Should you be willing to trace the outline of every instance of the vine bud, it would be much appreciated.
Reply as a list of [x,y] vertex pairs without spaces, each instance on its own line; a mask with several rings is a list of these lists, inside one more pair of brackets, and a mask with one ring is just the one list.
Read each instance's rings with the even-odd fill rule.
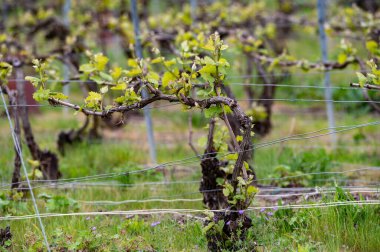
[[194,62],[192,66],[192,71],[195,72],[196,70],[196,64]]

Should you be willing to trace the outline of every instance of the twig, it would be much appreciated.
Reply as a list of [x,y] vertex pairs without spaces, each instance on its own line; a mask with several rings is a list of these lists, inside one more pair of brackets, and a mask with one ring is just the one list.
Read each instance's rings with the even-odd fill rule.
[[192,139],[193,134],[192,125],[192,113],[190,110],[188,119],[189,131],[189,136],[188,143],[192,150],[194,151],[195,155],[199,157],[200,159],[200,156],[198,152],[193,144]]

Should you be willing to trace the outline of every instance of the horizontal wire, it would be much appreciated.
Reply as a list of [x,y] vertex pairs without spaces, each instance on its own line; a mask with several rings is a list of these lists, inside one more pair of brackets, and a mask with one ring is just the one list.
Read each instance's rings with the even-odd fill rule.
[[[336,149],[341,149],[339,148],[346,149],[360,149],[367,150],[370,148],[380,148],[380,145],[372,144],[374,145],[370,144],[372,145],[357,145],[353,146],[347,145],[335,145]],[[301,144],[293,143],[295,144],[290,144],[285,147],[292,148],[322,148],[327,146],[314,145],[310,145],[306,146],[302,144]]]
[[[307,136],[309,133],[300,134],[287,137],[259,144],[258,144],[252,149],[257,149],[269,146],[275,144],[290,141],[296,141],[315,138],[343,132],[359,128],[363,128],[363,127],[379,125],[380,121],[376,121],[374,122],[368,123],[351,126],[345,126],[331,127],[316,131],[313,132],[316,133],[320,132],[324,130],[331,130],[333,131],[327,132],[329,133],[320,134],[312,136]],[[338,128],[345,128],[341,130],[333,130]],[[304,136],[306,137],[298,137],[300,136]]]
[[[94,183],[88,182],[70,182],[62,184],[54,184],[54,183],[42,186],[37,186],[33,188],[37,189],[39,188],[58,189],[67,189],[84,188],[99,187],[95,189],[102,187],[141,187],[154,185],[155,186],[161,186],[159,185],[166,186],[174,185],[193,184],[200,184],[202,180],[193,180],[191,181],[183,181],[153,182],[133,183],[129,184],[119,183],[116,181],[107,183],[101,182],[92,182]],[[322,179],[315,179],[312,181],[331,181],[331,180],[343,182],[350,182],[371,183],[375,183],[377,182],[372,180],[352,179],[337,179],[335,176],[334,178]],[[4,189],[10,185],[0,185],[1,190],[11,190],[8,188]],[[16,189],[21,190],[28,188],[19,187]]]
[[[108,200],[92,201],[79,200],[73,199],[79,203],[89,205],[119,205],[133,203],[137,203],[160,202],[168,203],[177,202],[193,202],[202,201],[204,198],[186,199],[172,199],[157,198],[153,199],[132,200],[112,201]],[[254,196],[257,198],[276,198],[280,197],[282,198],[286,197],[299,196],[311,196],[331,193],[335,193],[335,190],[327,191],[316,191],[314,192],[297,193],[277,194],[258,194]],[[348,191],[351,193],[380,193],[380,190],[375,190],[358,190]]]
[[[106,200],[101,200],[91,201],[72,199],[77,202],[86,205],[120,205],[134,203],[139,203],[160,202],[164,203],[183,202],[195,202],[202,201],[204,198],[181,198],[177,199],[154,198],[149,199],[131,199],[118,201]],[[254,198],[283,198],[295,196],[303,196],[307,197],[312,196],[335,193],[337,188],[332,188],[328,190],[325,188],[314,188],[313,191],[297,193],[268,194],[260,194],[261,190]],[[380,189],[371,189],[367,188],[366,190],[349,190],[349,193],[353,194],[356,193],[375,193],[380,194]],[[45,201],[44,199],[39,201]],[[202,192],[197,192],[200,193]]]
[[[173,195],[166,195],[160,198],[169,198],[184,197],[190,195],[195,195],[200,193],[217,192],[219,191],[220,192],[224,189],[220,188],[217,188],[219,189],[213,189],[205,190],[201,191],[201,190],[198,191],[185,193]],[[309,188],[305,191],[309,191],[316,190],[323,193],[324,192],[326,192],[334,190],[335,188],[335,186],[333,190],[332,188],[328,190],[326,188],[316,187],[317,189],[314,188],[312,189]],[[376,189],[369,190],[371,189],[365,188],[365,190],[363,191],[379,192],[379,188],[380,184],[376,184]],[[273,190],[271,191],[281,192],[281,190]],[[351,189],[347,187],[341,187],[344,188],[347,190]],[[298,187],[297,190],[292,190],[295,191],[300,191]],[[357,188],[355,189],[357,190],[359,189]],[[258,190],[262,191],[261,189]],[[281,188],[284,189],[286,188]],[[356,188],[352,188],[354,189]]]
[[[87,212],[65,213],[41,213],[40,216],[41,218],[54,217],[90,216],[107,215],[142,215],[165,214],[197,213],[214,212],[237,212],[239,211],[225,209],[217,210],[188,209],[151,209],[147,210],[140,210],[118,211]],[[365,201],[350,201],[332,202],[309,204],[287,205],[264,206],[262,207],[249,207],[244,211],[250,211],[268,209],[272,210],[287,209],[303,209],[324,208],[328,207],[349,206],[372,205],[380,205],[380,200],[367,200]],[[36,215],[24,215],[20,216],[10,216],[0,217],[0,220],[9,221],[14,220],[18,220],[33,219],[37,217]]]
[[[285,180],[284,179],[300,177],[312,175],[316,175],[339,174],[343,174],[353,172],[358,172],[372,170],[379,171],[380,167],[363,167],[365,168],[361,168],[344,171],[337,171],[319,172],[305,173],[298,175],[281,177],[279,178],[268,178],[256,179],[256,181],[281,180]],[[116,186],[120,186],[131,187],[139,185],[141,186],[150,185],[167,185],[165,186],[172,184],[181,184],[200,183],[200,181],[186,181],[182,182],[178,181],[173,181],[175,182],[152,182],[137,184],[128,184],[114,185]],[[34,186],[33,189],[44,188],[63,186],[75,186],[76,184],[75,182],[63,183],[57,182],[59,183],[53,183],[49,185],[44,185]],[[6,184],[1,186],[0,188],[4,188],[10,186],[11,186],[11,182],[10,184]],[[35,181],[30,181],[33,182],[43,182],[47,180],[33,180]],[[13,183],[16,184],[20,184],[23,182],[16,182],[18,183]],[[105,184],[101,184],[101,186],[105,186]],[[64,189],[68,189],[67,187]],[[97,185],[97,183],[94,184]]]
[[300,85],[286,84],[282,84],[268,83],[270,84],[264,83],[229,83],[225,85],[231,85],[250,86],[272,86],[279,87],[298,88],[302,88],[321,89],[329,89],[348,90],[369,90],[376,91],[376,90],[364,88],[352,87],[346,86],[348,87],[342,86],[330,86],[330,87],[315,85]]
[[[228,152],[221,157],[227,156],[231,154],[250,151],[269,146],[275,144],[290,141],[296,141],[315,138],[318,137],[325,136],[363,127],[376,125],[380,124],[380,120],[368,123],[348,126],[344,126],[330,127],[307,133],[300,134],[294,135],[263,143],[257,145],[252,148],[246,150],[235,152]],[[119,173],[108,173],[96,175],[73,178],[61,179],[58,181],[82,181],[100,178],[108,178],[118,176],[140,173],[144,172],[181,164],[188,164],[192,163],[199,162],[199,155],[195,155],[179,160],[171,161],[154,166],[139,170]],[[30,182],[56,182],[56,180],[33,180]],[[328,133],[320,134],[312,136],[307,136],[307,135],[329,130],[330,130]],[[333,129],[337,129],[340,128],[345,128],[340,130],[331,131]],[[213,154],[222,154],[222,152],[216,152]],[[198,159],[194,161],[189,161],[193,159]],[[207,158],[202,158],[203,161]],[[23,182],[17,182],[19,184]],[[304,136],[306,137],[299,137]]]
[[[153,182],[133,183],[129,184],[119,183],[116,181],[111,181],[107,183],[101,182],[71,182],[59,184],[53,184],[44,185],[33,187],[35,189],[41,188],[54,189],[74,189],[79,187],[83,188],[100,187],[141,187],[154,185],[157,186],[163,185],[164,186],[190,184],[200,184],[202,180],[193,180],[189,181],[169,181]],[[348,179],[337,179],[335,176],[334,178],[322,179],[313,179],[313,181],[329,181],[350,182],[373,183],[377,181],[370,180]],[[9,183],[0,185],[1,190],[11,190],[8,188],[4,188],[9,186]],[[265,191],[270,190],[266,187],[260,187],[259,185],[260,190]],[[278,187],[274,187],[273,191],[274,190],[279,190],[285,188]],[[352,186],[350,187],[344,187],[347,188],[356,188],[359,186]],[[18,190],[28,189],[26,188],[18,187]],[[296,190],[303,189],[304,187],[296,188]],[[314,188],[306,188],[306,190],[310,190]],[[365,185],[368,186],[368,184]]]
[[[7,107],[43,107],[60,108],[65,108],[65,106],[56,105],[40,104],[27,104],[25,105],[7,105]],[[177,102],[172,102],[170,103],[165,105],[159,106],[150,106],[144,107],[147,109],[157,109],[169,107],[180,105],[183,103]],[[0,107],[4,107],[4,105],[0,105]]]
[[[317,186],[313,187],[292,187],[286,188],[282,187],[264,188],[259,188],[260,191],[269,192],[279,192],[298,191],[312,191],[314,190],[324,192],[322,191],[327,191],[336,189],[336,187],[320,187]],[[345,190],[365,190],[373,188],[376,188],[376,190],[380,190],[380,182],[379,184],[375,186],[373,185],[367,186],[369,185],[364,186],[360,185],[361,186],[341,186],[339,187]]]
[[[255,77],[273,76],[274,77],[279,76],[277,77],[284,76],[288,76],[290,77],[295,76],[299,76],[318,75],[323,75],[327,72],[323,71],[315,72],[309,72],[285,73],[276,73],[272,74],[270,73],[266,74],[262,74],[240,75],[229,75],[226,77],[227,81],[229,79],[235,79]],[[352,73],[353,75],[357,73],[359,71],[355,71],[347,70],[343,71],[340,69],[333,69],[332,71],[328,71],[329,74],[344,75],[348,75],[346,74]]]
[[[193,184],[200,183],[200,181],[196,180],[192,181],[173,181],[163,182],[165,181],[159,182],[151,182],[135,183],[127,184],[119,183],[115,181],[117,183],[112,183],[95,182],[91,183],[87,182],[70,182],[62,184],[57,184],[53,183],[45,186],[42,188],[49,188],[60,189],[57,187],[62,186],[67,186],[62,189],[67,189],[71,187],[73,188],[78,187],[125,187],[146,186],[156,185],[155,186],[161,185],[165,186],[177,184]],[[5,185],[1,185],[0,188],[6,187],[10,186],[7,184]],[[38,187],[32,187],[35,188],[41,188],[43,187],[36,186]],[[22,188],[16,188],[19,189],[24,189]]]
[[113,201],[94,201],[74,200],[78,202],[78,203],[90,205],[119,205],[133,203],[139,203],[158,202],[170,203],[175,202],[195,202],[204,200],[202,198],[190,199],[168,199],[158,198],[156,199],[151,199],[133,200]]
[[293,178],[303,177],[313,175],[318,175],[337,174],[343,174],[353,172],[367,171],[370,170],[380,171],[380,167],[369,167],[365,168],[355,169],[343,171],[333,171],[319,172],[305,173],[297,175],[281,177],[277,178],[268,178],[256,179],[256,181],[278,180],[283,180]]
[[[256,99],[235,99],[238,101],[278,101],[299,102],[323,102],[344,103],[371,103],[380,104],[380,101],[357,100],[337,100],[317,99],[304,99],[292,98],[288,99],[284,98],[274,98],[270,99],[258,98]],[[7,106],[10,107],[56,107],[63,108],[66,106],[61,106],[41,105],[28,104],[26,105],[17,105]],[[156,109],[166,107],[174,106],[182,104],[182,103],[171,103],[169,104],[157,107],[153,107],[151,106],[147,108],[149,109]],[[4,105],[0,105],[0,107],[4,107]]]
[[[227,74],[226,79],[234,79],[245,78],[254,77],[275,76],[273,77],[280,76],[290,76],[288,77],[297,76],[319,75],[323,75],[327,72],[322,71],[318,72],[311,72],[283,73],[278,73],[270,74],[272,73],[264,74],[258,74],[244,75],[246,74],[238,75],[228,75]],[[95,81],[87,80],[58,80],[50,79],[45,81],[52,83],[60,82],[61,83],[69,83],[88,84],[96,84],[96,82]],[[346,75],[349,73],[355,74],[360,71],[350,70],[343,71],[340,69],[335,69],[331,71],[327,71],[331,74],[342,75]],[[11,82],[20,82],[29,83],[30,81],[23,79],[9,79],[6,81]],[[362,72],[363,74],[366,72]]]
[[[333,127],[326,128],[311,132],[294,135],[283,138],[278,139],[258,144],[257,144],[252,148],[248,148],[250,149],[240,151],[223,153],[219,152],[209,153],[210,154],[222,154],[221,158],[222,158],[229,155],[230,154],[247,152],[248,151],[256,150],[261,148],[270,146],[276,144],[289,141],[295,141],[311,139],[323,136],[325,136],[333,134],[340,133],[351,130],[364,127],[371,126],[379,125],[380,121],[376,121],[368,123],[355,125],[348,126],[350,125]],[[306,135],[312,134],[319,133],[317,132],[327,131],[325,130],[330,130],[330,132],[316,135],[312,136],[308,136]],[[180,164],[191,164],[197,162],[199,162],[199,160],[195,160],[197,161],[191,161],[183,162]],[[340,128],[344,128],[341,130],[332,130],[334,129],[338,129]],[[300,136],[305,136],[303,137]]]
[[376,101],[358,100],[337,100],[319,99],[298,99],[296,98],[292,99],[278,98],[275,98],[271,99],[237,99],[237,101],[280,101],[299,102],[324,102],[343,103],[373,103],[380,104],[380,101]]

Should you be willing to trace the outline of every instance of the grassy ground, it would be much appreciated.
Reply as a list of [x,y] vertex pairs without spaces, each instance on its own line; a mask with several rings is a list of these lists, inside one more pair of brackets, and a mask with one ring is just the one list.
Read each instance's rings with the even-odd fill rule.
[[[99,251],[115,251],[123,249],[153,251],[199,251],[206,250],[206,240],[202,232],[202,223],[189,217],[178,215],[130,216],[126,215],[114,216],[86,216],[45,218],[44,221],[50,241],[58,251],[62,246],[73,250],[82,248]],[[380,243],[379,234],[379,208],[374,206],[357,207],[353,206],[306,210],[279,210],[272,216],[259,212],[251,212],[255,225],[249,236],[250,241],[258,241],[259,249],[276,251],[291,250],[333,251],[340,250],[375,251]],[[339,148],[332,150],[329,146],[329,136],[274,145],[256,150],[254,162],[259,178],[273,177],[273,169],[279,165],[286,165],[305,172],[341,170],[347,170],[359,167],[380,165],[379,152],[377,147],[378,131],[376,125],[361,129],[357,129],[338,135]],[[54,198],[48,202],[40,197],[38,203],[41,212],[78,212],[144,209],[157,208],[180,208],[203,209],[202,202],[164,202],[128,203],[115,206],[91,205],[83,201],[109,200],[118,201],[132,199],[163,198],[202,198],[198,192],[198,183],[191,184],[151,185],[127,187],[110,187],[104,186],[61,188],[36,188],[35,195],[50,195]],[[136,118],[124,128],[116,132],[105,130],[103,143],[83,143],[69,148],[65,156],[60,156],[60,167],[65,179],[98,174],[136,170],[148,165],[144,122],[142,118]],[[178,108],[172,107],[169,112],[157,109],[153,112],[158,150],[159,163],[185,158],[193,155],[187,144],[187,125],[186,120]],[[255,140],[258,144],[289,135],[300,134],[317,130],[327,126],[322,106],[302,109],[293,104],[279,103],[276,107],[273,130],[267,137]],[[81,116],[63,115],[59,109],[47,110],[32,117],[32,123],[36,138],[42,147],[56,151],[55,140],[58,129],[66,129],[80,125]],[[16,251],[43,247],[38,222],[33,220],[2,221],[1,228],[10,224],[13,235],[12,250]],[[12,145],[6,120],[1,120],[0,142],[3,153],[0,158],[0,164],[3,183],[9,183],[12,171],[13,153]],[[192,163],[168,168],[167,177],[171,180],[200,180],[200,171],[197,159]],[[134,183],[163,181],[162,173],[153,171],[148,173],[90,181],[87,182]],[[340,111],[337,116],[337,125],[350,125],[363,123],[376,120],[370,114],[356,115]],[[3,214],[21,215],[34,213],[30,201],[20,201],[3,207]],[[360,179],[375,182],[379,181],[379,172],[365,173],[350,173],[342,178]],[[203,118],[194,118],[194,143],[206,132],[203,128],[204,122]],[[332,186],[333,182],[313,182],[319,185]],[[357,134],[365,136],[355,141]],[[256,201],[256,205],[268,204]],[[155,221],[161,224],[151,226]]]

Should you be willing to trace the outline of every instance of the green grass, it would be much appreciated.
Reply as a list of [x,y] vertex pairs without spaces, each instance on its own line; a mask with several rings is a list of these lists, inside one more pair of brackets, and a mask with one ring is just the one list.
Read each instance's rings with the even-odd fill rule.
[[[198,221],[186,217],[166,215],[141,216],[129,219],[124,216],[101,216],[89,216],[45,218],[43,221],[49,235],[49,241],[57,248],[84,248],[97,251],[134,250],[181,251],[206,251],[206,239],[201,230],[203,225]],[[276,215],[267,222],[259,212],[251,212],[254,223],[249,239],[257,241],[260,249],[275,251],[291,250],[332,251],[340,250],[373,251],[379,243],[378,234],[378,208],[371,206],[362,207],[361,217],[354,222],[339,206],[334,208],[290,211],[289,216],[281,217]],[[377,127],[372,126],[361,130],[355,130],[339,135],[339,144],[342,148],[330,149],[328,137],[293,142],[256,149],[254,162],[259,178],[269,177],[277,165],[287,165],[296,170],[302,169],[306,172],[353,169],[347,163],[355,164],[359,167],[379,165],[377,146],[375,139]],[[143,168],[149,163],[147,145],[139,139],[145,137],[144,120],[132,121],[118,133],[118,140],[105,138],[102,142],[83,143],[70,147],[64,157],[60,156],[60,168],[65,178],[70,178],[107,173],[131,171]],[[117,205],[89,205],[81,201],[121,200],[156,198],[201,198],[201,194],[197,193],[199,184],[195,183],[184,186],[180,184],[166,185],[123,187],[89,187],[51,189],[47,188],[35,189],[35,195],[63,196],[66,200],[73,199],[78,203],[73,206],[61,206],[58,202],[48,203],[39,197],[38,205],[41,212],[51,212],[50,207],[58,204],[57,212],[126,210],[160,208],[192,208],[203,209],[202,202],[176,202],[168,203],[158,202],[132,203]],[[194,155],[186,144],[187,140],[187,117],[174,108],[169,114],[157,109],[153,114],[156,122],[155,129],[160,163],[185,158]],[[60,129],[67,129],[78,126],[80,117],[62,117],[60,112],[49,111],[32,117],[32,124],[38,142],[43,146],[56,151],[55,136]],[[37,221],[33,219],[18,221],[4,221],[0,227],[10,225],[13,234],[12,251],[43,248],[42,238]],[[0,144],[4,154],[0,156],[1,171],[3,182],[9,183],[13,164],[13,151],[7,123],[2,119],[1,124]],[[287,113],[297,107],[292,104],[282,104],[280,109],[286,109],[286,113],[275,113],[274,118],[274,128],[270,135],[256,142],[264,142],[289,135],[290,124]],[[310,132],[327,126],[323,115],[293,114],[296,121],[292,134]],[[199,180],[201,176],[197,160],[187,165],[170,167],[167,176],[170,180]],[[135,183],[162,181],[164,177],[161,172],[152,172],[91,181],[88,182]],[[354,115],[346,114],[343,110],[337,117],[340,126],[375,120],[368,114]],[[33,214],[32,204],[28,201],[16,203],[2,213],[10,212],[14,215]],[[193,118],[195,135],[194,143],[204,132],[204,119],[198,115]],[[301,226],[289,230],[283,227],[290,220],[302,222]],[[378,173],[373,176],[350,174],[354,178],[369,179],[378,182]],[[357,149],[347,149],[343,147],[348,145],[367,145],[370,151]],[[304,149],[303,145],[317,145],[312,149]],[[365,138],[354,138],[357,133],[363,134]],[[150,226],[155,221],[161,221],[156,227]],[[127,133],[132,131],[134,136]]]

